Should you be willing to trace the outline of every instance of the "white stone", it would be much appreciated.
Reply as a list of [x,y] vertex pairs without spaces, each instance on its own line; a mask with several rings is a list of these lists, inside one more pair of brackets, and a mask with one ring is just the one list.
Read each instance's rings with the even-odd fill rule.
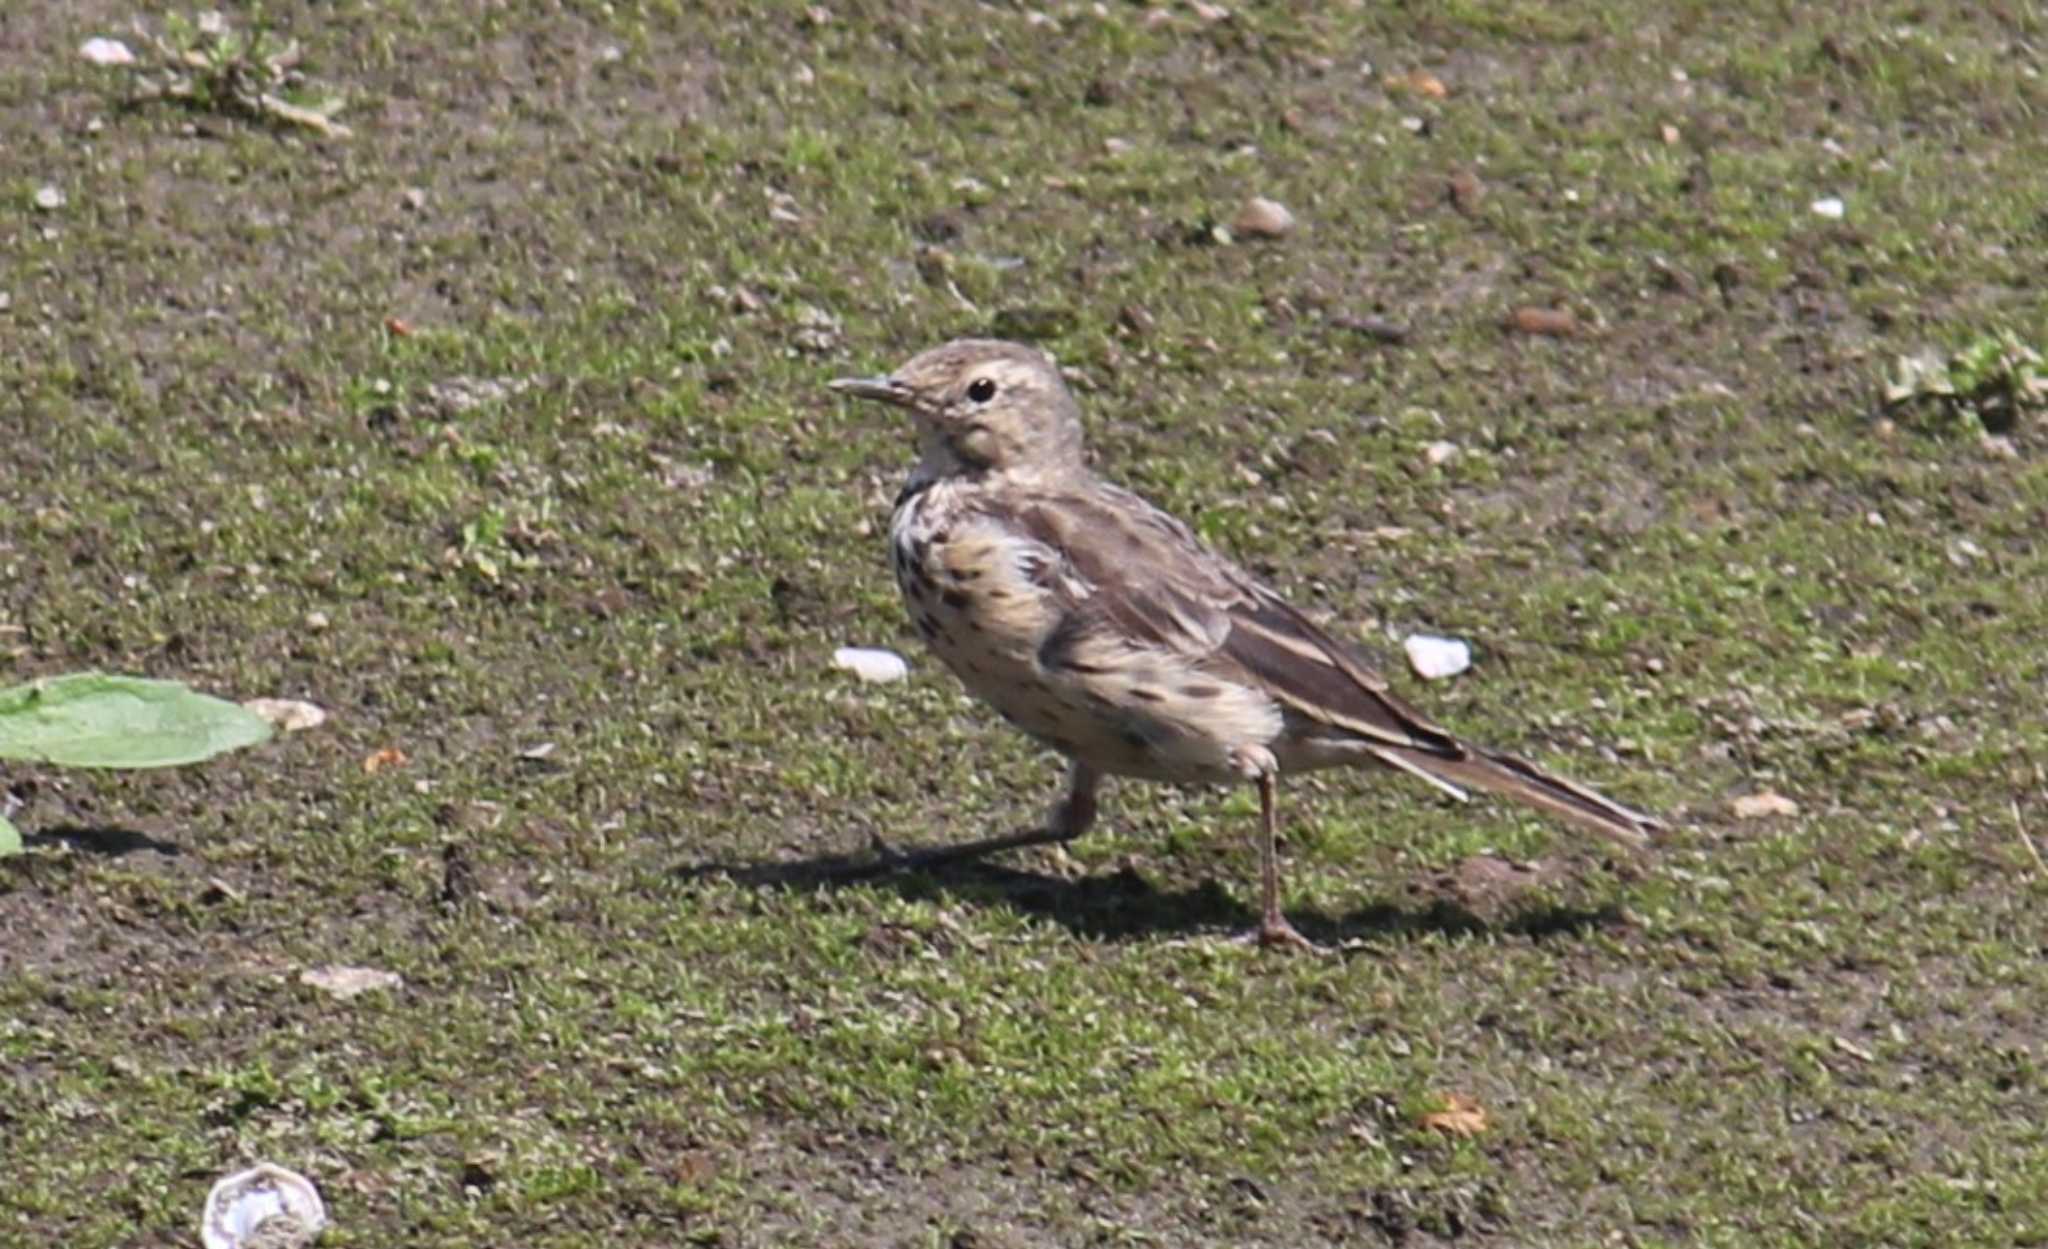
[[101,37],[87,39],[81,46],[80,53],[83,58],[96,65],[109,66],[131,65],[136,62],[135,56],[125,44],[118,40]]
[[1469,645],[1463,641],[1428,635],[1416,634],[1404,639],[1403,647],[1410,664],[1417,673],[1426,679],[1435,680],[1457,675],[1470,667],[1471,653]]
[[833,661],[835,667],[851,672],[861,680],[873,683],[888,683],[903,680],[908,674],[908,662],[897,653],[886,649],[859,647],[841,647],[834,652]]

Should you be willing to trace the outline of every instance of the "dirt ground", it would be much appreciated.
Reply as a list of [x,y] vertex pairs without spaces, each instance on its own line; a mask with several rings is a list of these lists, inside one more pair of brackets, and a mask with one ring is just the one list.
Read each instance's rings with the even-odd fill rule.
[[[190,770],[106,775],[7,763],[0,791],[29,848],[0,867],[0,1242],[188,1246],[212,1180],[263,1159],[313,1178],[342,1245],[2048,1245],[2044,1059],[2048,483],[2042,414],[1881,403],[1899,359],[1995,337],[2048,344],[2044,19],[2039,7],[1861,4],[1825,16],[1761,6],[1183,4],[281,3],[224,6],[228,27],[277,41],[186,67],[183,98],[149,98],[166,14],[89,0],[0,12],[0,684],[90,667],[319,704],[327,724]],[[883,533],[909,435],[821,388],[968,332],[1035,339],[1072,370],[1097,460],[1396,670],[1408,632],[1470,640],[1472,672],[1404,690],[1452,725],[1671,816],[1675,833],[1638,861],[1497,806],[1451,807],[1389,778],[1317,777],[1286,789],[1288,913],[1336,956],[1297,960],[1231,945],[1256,902],[1250,795],[1117,786],[1101,830],[1074,846],[935,875],[836,877],[872,847],[970,839],[1038,819],[1059,775],[918,649],[889,579]],[[295,39],[294,103],[339,99],[343,137],[251,108],[257,59]],[[863,686],[830,664],[841,645],[893,646],[912,662],[907,683]],[[399,986],[341,1000],[302,977],[331,964],[396,972]],[[1286,204],[1294,230],[1262,239],[1238,220],[1252,195]],[[121,37],[146,63],[100,67],[79,54],[89,37]]]

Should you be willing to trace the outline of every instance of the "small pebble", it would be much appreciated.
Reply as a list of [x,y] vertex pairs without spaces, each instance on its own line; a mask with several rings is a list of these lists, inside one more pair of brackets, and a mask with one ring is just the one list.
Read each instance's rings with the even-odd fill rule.
[[104,66],[134,65],[136,59],[131,50],[121,41],[102,37],[87,39],[81,46],[80,53],[83,58],[94,64]]
[[1413,669],[1425,679],[1434,680],[1456,675],[1470,668],[1471,654],[1469,645],[1462,641],[1427,635],[1410,635],[1403,643],[1403,649]]
[[1295,219],[1286,207],[1275,201],[1259,197],[1253,197],[1247,201],[1232,223],[1232,229],[1238,234],[1248,237],[1276,239],[1291,233],[1295,227]]

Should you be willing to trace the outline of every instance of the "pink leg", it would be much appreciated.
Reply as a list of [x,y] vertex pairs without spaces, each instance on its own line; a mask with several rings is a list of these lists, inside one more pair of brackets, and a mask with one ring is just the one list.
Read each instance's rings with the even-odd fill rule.
[[1277,854],[1276,775],[1272,769],[1262,769],[1255,778],[1260,797],[1262,826],[1260,846],[1262,914],[1259,928],[1246,937],[1266,946],[1282,946],[1314,953],[1324,953],[1322,949],[1298,932],[1283,914],[1280,905]]

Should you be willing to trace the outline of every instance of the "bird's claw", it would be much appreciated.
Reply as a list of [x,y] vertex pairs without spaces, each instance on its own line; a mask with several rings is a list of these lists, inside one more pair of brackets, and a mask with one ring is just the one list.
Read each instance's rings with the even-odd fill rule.
[[1326,955],[1330,951],[1305,937],[1283,916],[1265,916],[1258,927],[1240,935],[1237,939],[1240,943],[1270,948],[1278,947],[1315,955]]

